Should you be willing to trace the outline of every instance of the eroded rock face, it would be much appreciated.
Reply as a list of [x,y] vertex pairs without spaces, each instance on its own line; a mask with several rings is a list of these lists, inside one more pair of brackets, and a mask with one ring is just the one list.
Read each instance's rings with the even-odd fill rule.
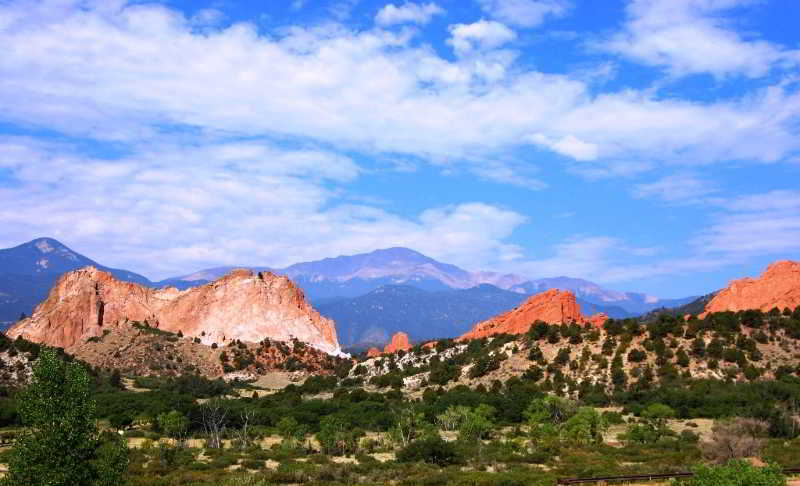
[[371,358],[376,357],[381,355],[381,351],[374,347],[372,347],[368,349],[367,353],[366,353],[368,358]]
[[557,324],[575,322],[581,324],[589,322],[595,325],[602,325],[606,318],[602,313],[585,319],[581,312],[575,296],[572,292],[552,289],[547,291],[534,295],[513,310],[477,324],[470,331],[459,338],[461,340],[481,338],[501,333],[516,334],[522,334],[528,331],[532,323],[538,320],[553,324]]
[[800,304],[800,262],[785,260],[776,262],[769,265],[758,279],[744,278],[732,281],[726,288],[717,293],[707,305],[701,317],[711,312],[736,311],[752,309],[759,309],[763,311],[768,311],[776,307],[781,310],[787,307],[793,310]]
[[584,319],[589,323],[595,327],[602,328],[609,316],[603,313],[598,313]]
[[394,353],[400,350],[409,351],[412,347],[410,343],[408,334],[401,332],[396,332],[392,337],[390,343],[387,344],[384,349],[384,353]]
[[267,272],[255,274],[248,270],[236,270],[210,284],[182,291],[173,288],[155,289],[117,280],[110,274],[90,266],[62,275],[46,299],[38,306],[32,316],[16,324],[6,333],[11,337],[21,336],[32,341],[69,349],[81,344],[91,337],[102,335],[104,330],[122,325],[129,325],[128,321],[147,321],[152,327],[200,339],[203,344],[225,344],[233,340],[259,342],[265,338],[286,341],[295,338],[327,353],[338,354],[340,350],[333,321],[319,315],[306,300],[303,292],[288,279]]

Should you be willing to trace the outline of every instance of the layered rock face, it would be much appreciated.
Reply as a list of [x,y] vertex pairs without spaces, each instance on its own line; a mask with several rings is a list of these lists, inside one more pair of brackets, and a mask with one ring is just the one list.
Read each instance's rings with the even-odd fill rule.
[[32,316],[16,324],[6,333],[11,337],[21,336],[32,341],[68,349],[79,345],[91,337],[102,335],[104,330],[123,325],[130,321],[147,321],[152,327],[200,339],[203,344],[224,344],[232,340],[258,342],[266,338],[285,341],[295,338],[329,354],[341,353],[333,321],[323,317],[308,303],[302,291],[288,279],[267,272],[255,274],[248,270],[236,270],[209,284],[182,291],[173,288],[155,289],[117,280],[110,274],[90,266],[62,275],[46,299],[38,306]]
[[381,355],[381,351],[374,347],[370,347],[372,348],[369,348],[366,354],[368,358],[370,358],[377,357]]
[[776,307],[781,310],[787,307],[793,310],[800,304],[800,262],[786,260],[773,263],[757,279],[747,278],[732,281],[726,288],[718,292],[706,306],[705,311],[700,317],[712,312],[735,311],[754,309],[768,311]]
[[575,322],[581,324],[589,322],[598,326],[605,322],[606,317],[601,314],[587,318],[583,317],[575,296],[572,292],[553,289],[535,295],[531,297],[515,309],[477,324],[469,331],[458,339],[463,340],[480,338],[502,333],[515,334],[522,334],[528,331],[532,323],[538,320],[550,323],[566,323]]
[[401,332],[396,332],[392,337],[390,342],[386,345],[384,349],[384,353],[394,353],[400,350],[409,351],[412,347],[410,343],[408,334]]

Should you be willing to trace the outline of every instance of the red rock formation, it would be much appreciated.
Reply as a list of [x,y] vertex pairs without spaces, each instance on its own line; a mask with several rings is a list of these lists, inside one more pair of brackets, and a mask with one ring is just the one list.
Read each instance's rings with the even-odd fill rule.
[[387,344],[384,349],[384,353],[388,354],[390,353],[394,353],[400,350],[409,351],[412,347],[410,344],[409,337],[406,333],[402,332],[396,332],[392,337],[390,343]]
[[381,351],[374,347],[372,347],[368,349],[367,353],[366,353],[368,358],[370,358],[377,357],[381,355]]
[[586,321],[592,325],[598,328],[602,328],[608,317],[605,313],[598,313],[586,318]]
[[430,341],[423,344],[422,343],[422,348],[425,349],[431,349],[435,348],[438,342],[439,341]]
[[768,311],[775,307],[781,310],[787,307],[793,310],[800,304],[800,262],[786,260],[770,264],[758,279],[746,278],[732,281],[726,288],[718,292],[706,306],[702,317],[711,312],[734,311],[757,309]]
[[485,337],[499,333],[520,334],[526,333],[532,323],[538,320],[550,323],[566,323],[575,322],[581,324],[588,322],[596,325],[605,321],[605,317],[600,314],[587,319],[582,316],[579,306],[573,292],[553,289],[532,296],[515,309],[475,325],[472,330],[461,336],[458,340],[465,340]]
[[268,273],[253,274],[250,270],[236,270],[212,283],[182,291],[173,288],[155,289],[117,280],[110,274],[89,266],[63,275],[51,291],[47,299],[38,305],[32,316],[16,324],[6,333],[11,337],[21,336],[32,341],[65,348],[77,346],[94,336],[102,336],[103,330],[128,324],[127,321],[147,321],[151,326],[175,333],[181,331],[185,337],[198,337],[203,344],[224,344],[232,340],[259,342],[265,338],[286,341],[296,338],[328,353],[337,354],[340,350],[333,321],[319,315],[306,300],[302,291],[287,278]]

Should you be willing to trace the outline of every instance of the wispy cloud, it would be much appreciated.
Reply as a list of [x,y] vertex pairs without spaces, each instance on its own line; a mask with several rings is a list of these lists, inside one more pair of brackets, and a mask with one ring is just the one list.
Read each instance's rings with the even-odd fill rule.
[[703,178],[696,174],[687,172],[682,172],[663,177],[653,182],[641,183],[634,186],[631,192],[636,198],[656,198],[669,203],[701,203],[707,201],[707,197],[720,191],[715,182],[708,178]]
[[792,190],[776,190],[765,193],[739,196],[728,200],[712,218],[713,223],[691,241],[698,250],[705,253],[743,256],[772,255],[780,256],[800,251],[800,192]]

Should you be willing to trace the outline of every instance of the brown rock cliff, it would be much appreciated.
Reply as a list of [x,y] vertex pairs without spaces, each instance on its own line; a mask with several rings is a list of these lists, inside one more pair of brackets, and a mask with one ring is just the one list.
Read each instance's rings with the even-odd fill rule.
[[411,349],[412,347],[410,343],[408,334],[401,332],[396,332],[392,337],[390,343],[387,344],[384,349],[384,353],[394,353],[400,350],[407,351]]
[[250,270],[235,270],[212,283],[182,291],[173,288],[155,289],[117,280],[110,274],[90,266],[63,275],[51,291],[47,299],[37,306],[32,316],[16,324],[6,333],[11,337],[21,336],[32,341],[68,349],[80,345],[90,337],[101,336],[104,330],[123,325],[128,321],[146,321],[152,326],[163,330],[199,338],[203,344],[223,344],[236,339],[257,343],[265,338],[286,341],[296,338],[328,353],[339,354],[340,350],[333,321],[319,315],[306,300],[302,291],[287,278],[268,273],[253,274]]
[[569,291],[553,289],[532,296],[515,309],[477,324],[468,332],[460,337],[459,340],[465,340],[485,337],[500,333],[517,334],[524,334],[536,320],[552,323],[566,323],[575,322],[581,324],[589,322],[595,325],[601,325],[605,320],[605,316],[601,314],[586,319],[582,315],[574,294]]
[[775,307],[781,310],[787,307],[793,310],[800,304],[800,262],[784,260],[770,264],[758,279],[744,278],[732,281],[726,288],[718,292],[706,306],[704,312],[701,317],[711,312],[734,311],[757,309],[768,311]]

